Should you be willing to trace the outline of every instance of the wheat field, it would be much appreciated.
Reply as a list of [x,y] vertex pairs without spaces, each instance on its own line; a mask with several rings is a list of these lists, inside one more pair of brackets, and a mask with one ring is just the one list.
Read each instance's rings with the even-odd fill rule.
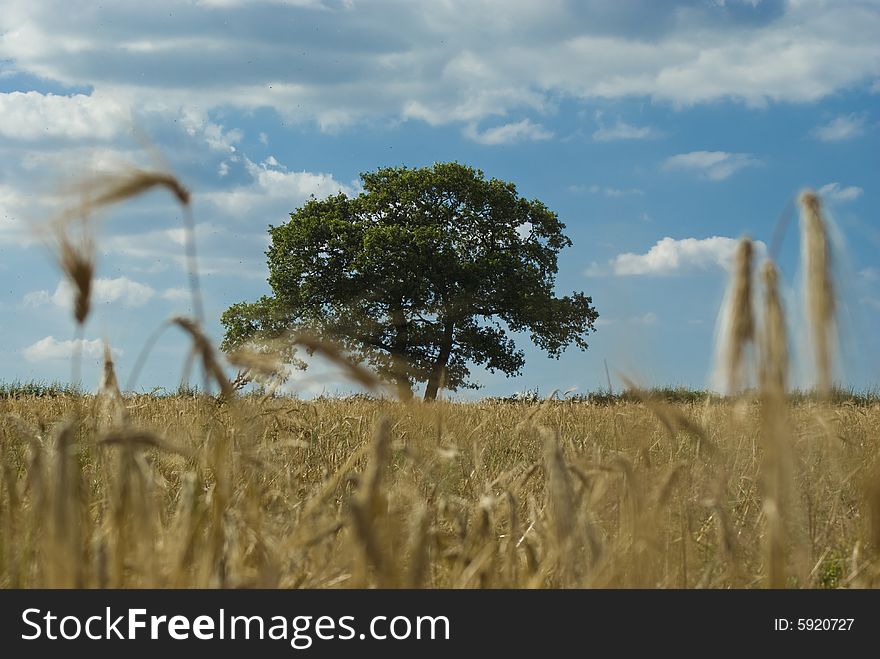
[[759,402],[753,400],[670,403],[647,396],[643,401],[570,401],[407,404],[361,398],[312,401],[246,396],[227,403],[210,396],[126,397],[129,420],[124,428],[104,430],[100,397],[64,395],[56,397],[11,396],[0,401],[3,419],[0,513],[0,585],[7,587],[353,587],[506,588],[545,587],[738,588],[767,586],[775,579],[790,587],[872,587],[879,578],[880,500],[877,469],[880,403],[860,401],[832,405],[804,399],[788,407],[791,445],[778,478],[767,469]]
[[[20,385],[0,389],[0,587],[305,588],[784,588],[874,587],[880,580],[880,400],[875,396],[843,395],[832,386],[835,291],[820,200],[811,192],[801,195],[806,297],[818,376],[813,393],[792,396],[787,380],[789,366],[786,321],[773,254],[757,270],[752,242],[743,238],[734,258],[718,349],[729,390],[727,396],[639,390],[632,382],[624,395],[428,403],[362,396],[308,401],[239,391],[261,373],[272,376],[277,367],[264,351],[228,355],[228,362],[243,369],[231,381],[223,357],[205,334],[188,191],[169,174],[136,170],[85,184],[80,201],[52,224],[50,247],[74,291],[73,316],[79,336],[89,313],[95,246],[90,214],[156,187],[168,189],[183,208],[194,317],[174,317],[165,324],[186,333],[209,388],[168,396],[122,394],[107,346],[103,376],[96,395]],[[289,340],[331,359],[361,386],[379,387],[376,376],[346,358],[327,338],[299,334]],[[71,381],[78,382],[79,358],[73,356]]]

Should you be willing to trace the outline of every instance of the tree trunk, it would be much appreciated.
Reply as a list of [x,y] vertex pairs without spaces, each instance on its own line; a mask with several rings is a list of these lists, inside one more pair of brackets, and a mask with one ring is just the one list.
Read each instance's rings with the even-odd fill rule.
[[392,314],[392,324],[395,329],[395,336],[392,343],[393,376],[396,386],[399,399],[403,401],[410,401],[413,396],[411,385],[406,372],[405,356],[408,342],[408,322],[402,309],[397,309]]
[[452,351],[454,324],[451,322],[445,322],[444,329],[440,349],[437,359],[434,364],[433,369],[427,383],[424,399],[426,401],[435,401],[441,385],[445,379],[447,365]]

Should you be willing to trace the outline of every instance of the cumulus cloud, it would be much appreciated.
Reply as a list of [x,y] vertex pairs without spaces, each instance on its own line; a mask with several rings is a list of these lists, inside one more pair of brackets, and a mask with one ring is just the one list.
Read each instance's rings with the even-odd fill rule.
[[[74,340],[59,340],[52,336],[48,336],[24,348],[21,353],[28,362],[38,362],[70,359],[77,348],[83,356],[89,358],[100,358],[103,354],[103,343],[100,339],[86,340],[82,339]],[[122,350],[113,348],[112,353],[117,357],[122,356]]]
[[[589,276],[599,276],[611,274],[617,276],[652,275],[671,275],[694,271],[704,271],[716,269],[727,269],[731,262],[738,240],[730,237],[714,236],[700,239],[695,238],[675,239],[668,237],[661,239],[645,253],[623,253],[610,260],[605,266],[595,263],[590,266],[585,273]],[[759,253],[766,253],[766,245],[760,241],[755,241],[755,246]]]
[[832,182],[821,187],[818,191],[823,198],[841,202],[853,201],[862,195],[863,189],[857,186],[842,186],[836,182]]
[[[117,278],[97,278],[92,283],[92,300],[96,303],[119,303],[123,306],[129,308],[141,307],[154,297],[156,292],[153,288],[147,285],[122,276]],[[74,292],[68,281],[64,279],[59,282],[54,292],[50,294],[46,289],[27,293],[22,300],[27,307],[37,307],[50,303],[63,308],[71,308],[74,296]]]
[[238,129],[226,130],[222,125],[209,121],[204,112],[191,108],[183,108],[180,122],[189,136],[202,138],[210,149],[218,152],[231,153],[236,152],[235,144],[239,143],[243,137],[243,132]]
[[124,276],[111,279],[98,278],[93,283],[93,293],[95,301],[99,303],[109,303],[118,302],[127,307],[140,307],[147,303],[155,294],[155,290],[148,285],[134,281]]
[[675,155],[666,159],[661,167],[665,170],[679,170],[695,172],[709,180],[718,181],[728,178],[741,169],[758,166],[762,164],[760,160],[749,154],[741,153],[732,153],[721,151],[696,151]]
[[258,164],[245,157],[245,167],[251,178],[250,183],[226,190],[204,193],[198,196],[231,217],[252,221],[254,219],[277,221],[303,203],[311,196],[322,198],[342,192],[350,196],[356,195],[359,189],[355,183],[349,185],[338,182],[331,174],[304,171],[296,172],[287,171],[274,157]]
[[[641,96],[682,105],[732,99],[757,106],[776,101],[813,101],[858,84],[869,87],[876,79],[879,50],[880,14],[868,3],[834,3],[814,1],[745,3],[691,2],[682,5],[643,0],[621,3],[556,0],[547,3],[456,0],[434,3],[385,0],[357,3],[341,0],[262,1],[210,0],[182,5],[172,0],[82,8],[72,21],[62,0],[7,0],[0,21],[0,58],[14,63],[15,69],[68,85],[93,85],[96,97],[112,98],[127,107],[274,108],[290,121],[314,120],[329,130],[366,118],[391,116],[422,119],[433,123],[470,122],[508,115],[517,109],[551,110],[561,97],[591,100]],[[618,135],[634,133],[622,123]]]
[[826,124],[814,128],[810,133],[816,138],[822,141],[827,142],[845,141],[863,135],[865,131],[866,121],[866,115],[859,113],[853,113],[853,114],[838,116]]
[[85,138],[108,139],[115,137],[130,125],[130,115],[127,104],[106,96],[77,94],[68,96],[40,93],[35,91],[17,92],[0,93],[0,136],[17,140],[41,140],[47,138],[81,139]]
[[493,127],[480,132],[474,124],[469,124],[464,131],[465,136],[478,143],[486,145],[501,145],[512,144],[525,141],[535,141],[546,140],[552,137],[553,133],[526,118],[518,122],[513,122]]
[[600,126],[592,135],[593,140],[599,142],[604,142],[624,140],[636,140],[652,138],[657,136],[657,132],[654,128],[647,126],[637,126],[626,123],[618,119],[615,124],[608,126],[602,124],[600,119]]

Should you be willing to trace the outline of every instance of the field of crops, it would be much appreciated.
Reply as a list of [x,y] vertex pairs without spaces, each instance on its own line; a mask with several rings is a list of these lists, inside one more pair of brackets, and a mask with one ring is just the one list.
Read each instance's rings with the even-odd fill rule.
[[768,422],[767,404],[751,398],[674,402],[646,393],[595,401],[401,403],[360,398],[301,401],[285,398],[246,396],[223,401],[213,396],[17,395],[9,390],[0,400],[0,587],[402,587],[457,588],[556,587],[739,588],[777,586],[815,588],[876,586],[880,577],[880,403],[856,397],[832,403],[800,399],[772,412],[780,418]]

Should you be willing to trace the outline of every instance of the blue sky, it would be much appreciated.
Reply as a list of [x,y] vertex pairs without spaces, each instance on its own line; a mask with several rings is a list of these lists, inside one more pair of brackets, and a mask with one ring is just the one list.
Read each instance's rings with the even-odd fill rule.
[[[63,192],[82,177],[130,165],[155,166],[159,157],[192,191],[210,335],[221,338],[219,315],[229,304],[265,294],[267,228],[312,196],[358,191],[358,173],[384,166],[422,166],[454,159],[516,184],[521,195],[539,198],[559,215],[575,245],[561,254],[557,291],[590,293],[601,316],[589,350],[549,360],[522,339],[528,361],[520,378],[475,371],[484,388],[472,395],[502,395],[521,390],[593,390],[605,385],[604,365],[647,385],[707,386],[712,369],[713,339],[732,244],[744,233],[769,244],[777,222],[804,186],[820,190],[839,239],[836,262],[841,305],[839,382],[856,388],[877,387],[880,370],[880,224],[877,183],[880,172],[880,3],[807,0],[582,1],[224,0],[96,3],[6,0],[0,21],[0,380],[67,380],[74,331],[67,292],[43,240],[46,222],[71,200]],[[100,215],[95,309],[85,328],[83,377],[87,386],[98,381],[100,343],[107,339],[115,348],[121,381],[126,382],[143,344],[168,316],[190,311],[178,207],[158,192]],[[797,292],[799,247],[796,216],[787,228],[780,257],[795,355],[794,384],[809,383],[809,363],[798,353],[803,326]],[[188,346],[184,337],[169,329],[159,340],[133,388],[176,387]],[[290,383],[302,395],[350,390],[325,364],[317,363]]]

